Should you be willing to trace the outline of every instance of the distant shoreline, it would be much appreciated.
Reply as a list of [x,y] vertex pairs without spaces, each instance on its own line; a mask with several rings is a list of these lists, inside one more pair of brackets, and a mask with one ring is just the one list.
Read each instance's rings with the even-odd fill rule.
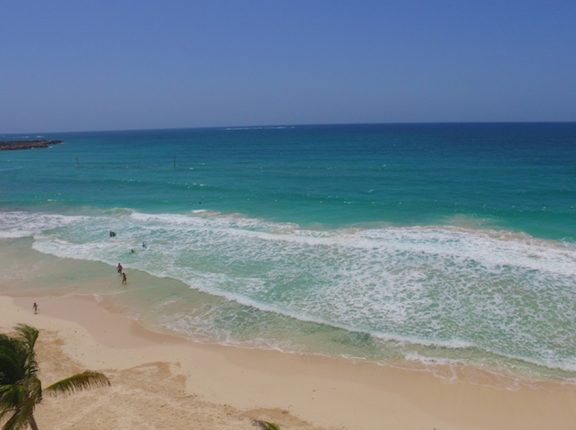
[[40,148],[47,148],[53,145],[60,144],[64,142],[60,140],[34,139],[36,140],[26,140],[4,141],[0,141],[0,151],[13,150],[24,150]]

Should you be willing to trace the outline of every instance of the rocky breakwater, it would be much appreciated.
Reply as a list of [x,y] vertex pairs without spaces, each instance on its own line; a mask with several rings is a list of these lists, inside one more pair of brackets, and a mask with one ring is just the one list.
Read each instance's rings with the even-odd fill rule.
[[46,148],[56,144],[60,144],[64,141],[58,140],[35,139],[37,140],[22,140],[4,141],[0,141],[0,151],[7,150],[20,150],[42,148]]

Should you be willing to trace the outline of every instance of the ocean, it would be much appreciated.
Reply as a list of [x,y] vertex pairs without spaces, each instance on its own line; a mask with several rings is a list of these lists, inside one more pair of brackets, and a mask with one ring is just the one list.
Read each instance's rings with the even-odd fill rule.
[[[255,127],[46,134],[41,137],[65,140],[63,144],[40,150],[0,152],[0,238],[29,241],[34,250],[61,257],[103,262],[179,281],[177,287],[139,288],[129,286],[134,313],[148,325],[192,339],[247,347],[268,348],[394,363],[467,364],[499,371],[565,379],[576,378],[576,123],[508,124],[393,124]],[[97,292],[121,299],[123,290]],[[26,137],[22,135],[4,136],[0,140]]]

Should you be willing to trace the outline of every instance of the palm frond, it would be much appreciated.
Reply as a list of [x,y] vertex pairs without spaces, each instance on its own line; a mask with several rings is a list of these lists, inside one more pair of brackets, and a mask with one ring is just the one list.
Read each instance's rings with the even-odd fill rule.
[[12,343],[14,340],[13,338],[5,334],[0,334],[0,346],[4,346],[3,345]]
[[24,430],[26,429],[33,414],[36,403],[33,398],[27,398],[16,407],[10,409],[10,412],[13,412],[12,416],[7,420],[1,430]]
[[13,344],[14,342],[18,342],[18,340],[12,337],[5,334],[0,334],[0,348],[5,347],[6,347],[10,348]]
[[31,376],[22,381],[21,383],[24,387],[26,391],[28,399],[32,400],[34,404],[40,403],[42,399],[42,385],[40,380],[35,376]]
[[25,361],[25,357],[16,351],[5,348],[0,348],[0,384],[5,384],[14,383],[24,377],[25,373],[23,364]]
[[0,399],[0,422],[2,422],[3,418],[9,413],[14,411],[15,407],[11,404],[8,402],[4,402]]
[[0,335],[0,372],[3,376],[3,380],[7,378],[12,382],[25,376],[35,376],[38,371],[38,366],[35,355],[34,346],[38,337],[38,330],[32,327],[21,324],[15,327],[16,335],[14,336]]
[[91,388],[107,386],[111,386],[109,379],[102,373],[91,371],[85,371],[85,372],[75,375],[57,382],[46,388],[44,392],[50,395],[54,395],[62,393],[67,394]]
[[33,412],[35,404],[33,400],[29,399],[19,407],[15,409],[13,415],[7,420],[1,430],[25,430],[29,423],[30,419],[33,415]]
[[38,371],[38,366],[34,349],[37,340],[39,335],[39,331],[35,328],[31,326],[24,324],[19,324],[14,328],[17,334],[16,339],[20,340],[25,347],[28,353],[26,360],[25,368],[28,375],[35,375]]
[[2,428],[2,430],[19,430],[23,428],[22,419],[21,414],[17,411],[13,413],[13,414],[5,423]]
[[[34,349],[39,333],[37,329],[27,325],[21,324],[15,327],[15,335],[11,336],[0,334],[0,419],[3,423],[0,430],[24,430],[30,427],[38,429],[33,415],[35,406],[42,401],[42,384],[37,376],[38,366]],[[86,371],[53,384],[45,390],[48,394],[71,393],[93,387],[109,386],[110,382],[106,376],[98,372]]]
[[18,324],[14,328],[18,336],[17,338],[23,341],[27,346],[30,352],[34,352],[34,347],[39,335],[39,331],[35,328],[31,326],[24,324]]
[[280,430],[280,426],[278,424],[271,422],[263,420],[254,420],[254,423],[259,426],[262,430]]
[[26,398],[26,388],[22,385],[18,384],[0,385],[0,409],[16,409]]
[[5,351],[11,351],[14,353],[24,354],[26,347],[20,339],[18,339],[4,335],[0,335],[0,350]]

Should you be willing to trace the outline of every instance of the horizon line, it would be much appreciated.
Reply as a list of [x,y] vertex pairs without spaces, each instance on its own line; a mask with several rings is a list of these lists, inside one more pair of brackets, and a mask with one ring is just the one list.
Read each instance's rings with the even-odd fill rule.
[[144,128],[109,129],[55,131],[4,132],[0,132],[0,136],[7,135],[38,134],[36,135],[48,134],[96,133],[121,132],[148,131],[190,130],[229,129],[244,129],[267,128],[286,128],[324,126],[346,126],[393,125],[453,125],[476,124],[571,124],[576,123],[576,120],[568,121],[552,121],[538,120],[536,121],[406,121],[384,122],[332,123],[311,123],[289,124],[265,124],[243,125],[206,126],[180,127]]

